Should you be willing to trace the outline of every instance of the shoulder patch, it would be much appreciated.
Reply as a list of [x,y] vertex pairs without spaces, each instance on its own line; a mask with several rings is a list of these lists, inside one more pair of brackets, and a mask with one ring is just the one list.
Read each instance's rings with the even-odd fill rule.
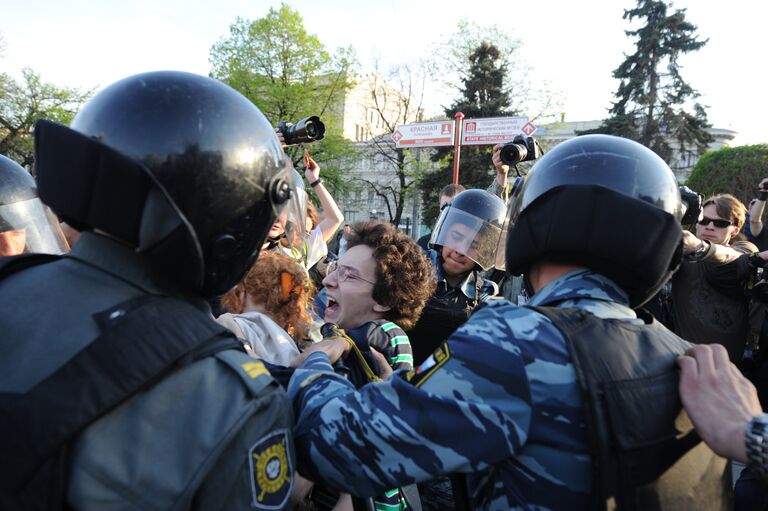
[[259,360],[246,362],[241,364],[241,368],[253,379],[254,379],[263,374],[270,375],[269,371],[264,364]]
[[420,387],[434,372],[448,361],[451,355],[447,342],[444,342],[417,368],[410,371],[406,374],[406,379],[416,387]]
[[251,507],[260,510],[270,510],[283,509],[289,499],[293,484],[293,478],[294,468],[288,452],[289,430],[278,430],[263,437],[251,447],[248,453],[248,461],[250,468],[250,479],[252,498]]

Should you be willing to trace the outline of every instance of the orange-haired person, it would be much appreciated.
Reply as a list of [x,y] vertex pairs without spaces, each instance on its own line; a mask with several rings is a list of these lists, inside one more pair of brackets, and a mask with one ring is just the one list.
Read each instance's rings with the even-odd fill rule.
[[220,315],[217,320],[249,343],[254,356],[274,364],[288,366],[299,353],[297,342],[305,338],[312,321],[307,309],[312,296],[312,287],[306,272],[300,264],[287,255],[275,252],[263,252],[240,283],[222,297],[222,306],[229,313]]

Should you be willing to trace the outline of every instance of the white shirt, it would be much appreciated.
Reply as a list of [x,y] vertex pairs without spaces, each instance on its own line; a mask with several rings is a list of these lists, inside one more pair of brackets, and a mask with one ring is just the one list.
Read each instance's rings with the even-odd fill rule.
[[[223,314],[216,320],[239,336],[249,342],[254,356],[273,364],[284,366],[290,366],[291,361],[300,353],[295,342],[286,331],[265,314],[253,311],[240,314]],[[240,331],[232,327],[231,322],[234,322]]]

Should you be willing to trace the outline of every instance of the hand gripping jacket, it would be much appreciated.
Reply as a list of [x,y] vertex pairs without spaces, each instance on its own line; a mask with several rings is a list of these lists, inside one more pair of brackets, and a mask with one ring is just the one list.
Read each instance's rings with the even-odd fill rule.
[[717,510],[731,509],[730,468],[728,462],[714,454],[699,438],[679,399],[675,359],[692,346],[649,317],[650,324],[639,325],[617,320],[599,319],[584,310],[552,307],[530,307],[550,319],[566,339],[581,390],[585,409],[586,435],[591,457],[592,477],[591,510],[645,511],[686,509]]

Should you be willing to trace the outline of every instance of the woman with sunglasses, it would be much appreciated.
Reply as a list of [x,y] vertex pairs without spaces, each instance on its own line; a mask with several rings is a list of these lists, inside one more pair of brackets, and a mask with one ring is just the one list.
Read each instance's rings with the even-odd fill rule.
[[704,202],[702,215],[696,225],[696,235],[688,231],[683,231],[683,260],[672,282],[672,322],[675,333],[692,342],[704,344],[719,343],[725,346],[732,361],[736,364],[741,360],[749,330],[749,308],[746,298],[725,294],[710,284],[707,276],[721,266],[758,249],[752,243],[742,240],[740,234],[745,222],[746,208],[743,203],[730,194],[719,194],[708,199]]

